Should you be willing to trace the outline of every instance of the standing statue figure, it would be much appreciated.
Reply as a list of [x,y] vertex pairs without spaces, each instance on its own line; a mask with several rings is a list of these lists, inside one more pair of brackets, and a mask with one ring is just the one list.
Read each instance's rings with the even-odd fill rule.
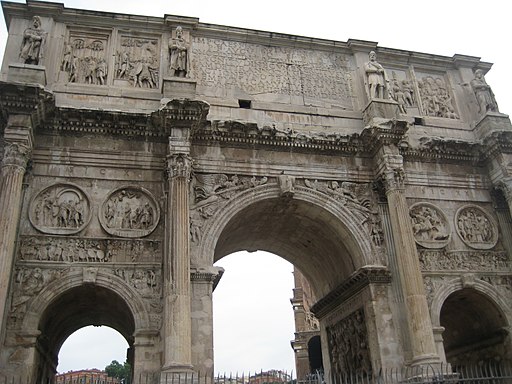
[[482,70],[478,69],[475,72],[475,77],[470,83],[479,104],[479,113],[484,114],[488,111],[493,111],[498,112],[498,107],[495,98],[490,86],[486,82]]
[[41,27],[41,18],[38,16],[34,16],[32,19],[33,27],[26,28],[23,35],[23,40],[20,53],[20,57],[23,61],[24,64],[30,64],[39,65],[42,57],[42,47],[44,43],[46,34],[44,30]]
[[368,96],[370,100],[378,98],[383,99],[389,99],[388,81],[386,73],[382,65],[376,61],[376,54],[373,50],[369,54],[369,62],[365,63],[365,71],[367,79],[367,86]]
[[184,77],[188,76],[189,60],[189,53],[188,46],[187,42],[183,36],[183,31],[181,26],[177,26],[175,31],[177,35],[169,40],[170,62],[170,75],[178,77]]

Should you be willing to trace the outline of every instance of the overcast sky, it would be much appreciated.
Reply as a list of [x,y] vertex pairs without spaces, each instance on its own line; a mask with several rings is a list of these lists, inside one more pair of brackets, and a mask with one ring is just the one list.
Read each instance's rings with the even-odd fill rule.
[[[495,64],[485,78],[493,89],[501,112],[512,113],[512,91],[511,14],[506,7],[507,1],[489,0],[484,2],[451,0],[408,1],[342,1],[260,0],[256,1],[240,0],[186,0],[164,1],[97,0],[79,1],[68,0],[63,3],[68,7],[163,17],[164,13],[169,14],[197,17],[203,22],[343,41],[358,39],[378,42],[379,46],[449,56],[460,54],[476,56]],[[259,254],[251,254],[251,258],[237,256],[224,265],[227,271],[215,293],[216,367],[218,371],[235,371],[274,368],[292,369],[293,357],[289,343],[293,336],[289,301],[272,310],[274,322],[267,324],[268,316],[262,319],[250,313],[237,320],[234,315],[244,310],[233,309],[249,298],[246,293],[241,294],[240,281],[230,282],[230,272],[248,265],[247,260],[257,260],[257,264],[263,267],[263,271],[246,274],[232,273],[246,281],[251,274],[259,279],[252,284],[256,297],[250,298],[253,310],[257,313],[267,313],[271,301],[280,291],[287,301],[291,294],[290,266],[280,266],[274,261],[267,261],[265,256],[258,258]],[[65,365],[62,356],[58,371],[94,366],[82,355],[77,361],[82,365]],[[6,37],[5,24],[0,21],[0,54],[2,58]],[[261,347],[271,360],[260,360],[256,353]],[[230,345],[218,344],[235,334],[235,343]],[[74,346],[72,351],[60,355],[75,355],[84,347]],[[279,331],[268,341],[262,340],[263,334]],[[96,344],[104,347],[106,338],[102,336]],[[120,346],[121,355],[115,359],[124,360],[124,346]],[[220,322],[225,322],[228,329],[223,335]],[[280,271],[280,277],[270,277],[269,272]],[[278,288],[269,283],[274,282],[283,284]],[[282,326],[276,323],[281,319],[287,320]],[[90,333],[86,333],[85,339],[91,341]],[[251,358],[252,364],[237,358],[244,359]],[[261,308],[255,307],[259,303],[266,304]],[[241,352],[237,346],[246,346]],[[223,304],[221,296],[226,297]],[[239,329],[243,334],[236,334]]]

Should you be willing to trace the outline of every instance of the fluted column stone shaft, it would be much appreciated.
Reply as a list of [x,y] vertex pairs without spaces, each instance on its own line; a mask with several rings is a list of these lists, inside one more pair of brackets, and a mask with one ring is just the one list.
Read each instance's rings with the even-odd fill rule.
[[2,313],[0,320],[0,329],[3,340],[3,333],[6,328],[6,319],[10,308],[7,308],[8,292],[14,262],[18,224],[20,219],[22,199],[22,188],[23,180],[32,147],[31,126],[30,116],[18,115],[11,115],[8,121],[4,136],[5,140],[4,155],[1,163],[0,176],[0,309]]
[[172,145],[167,159],[168,169],[168,218],[169,222],[168,239],[168,250],[167,267],[164,298],[165,307],[164,330],[164,358],[163,371],[178,372],[191,369],[191,305],[189,235],[189,188],[191,169],[191,159],[188,153],[188,146],[186,145],[176,147]]
[[423,279],[420,268],[420,264],[409,215],[409,210],[404,191],[404,183],[405,175],[402,166],[402,158],[398,155],[384,156],[384,170],[381,175],[385,186],[389,209],[390,222],[392,230],[401,287],[404,299],[412,357],[412,365],[439,363],[439,357],[436,350],[432,325],[423,283]]

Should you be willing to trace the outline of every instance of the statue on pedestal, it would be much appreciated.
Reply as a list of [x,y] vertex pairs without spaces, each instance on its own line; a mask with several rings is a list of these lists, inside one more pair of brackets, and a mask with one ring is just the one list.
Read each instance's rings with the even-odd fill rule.
[[42,57],[43,50],[42,50],[46,36],[45,31],[41,27],[41,18],[38,16],[34,16],[32,20],[33,26],[25,29],[23,36],[23,40],[20,53],[20,58],[22,59],[24,64],[28,64],[39,65]]

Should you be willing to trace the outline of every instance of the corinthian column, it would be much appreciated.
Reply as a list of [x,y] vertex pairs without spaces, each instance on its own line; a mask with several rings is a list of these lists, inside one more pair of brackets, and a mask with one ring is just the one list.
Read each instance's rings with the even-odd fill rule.
[[423,279],[421,274],[419,260],[409,215],[409,210],[404,192],[405,188],[404,183],[405,175],[402,163],[402,157],[397,154],[383,154],[381,158],[381,177],[384,183],[389,207],[390,222],[393,236],[401,289],[403,294],[412,356],[412,365],[430,364],[439,362],[435,344],[432,326],[423,284]]
[[14,258],[16,238],[20,217],[22,198],[22,185],[24,176],[32,147],[31,124],[30,115],[11,115],[9,119],[4,135],[6,142],[0,172],[0,309],[2,313],[0,320],[0,330],[5,330],[6,316],[9,310],[6,306]]
[[171,138],[167,160],[168,178],[168,198],[167,203],[168,209],[167,213],[168,221],[168,253],[165,277],[165,281],[164,358],[163,372],[183,372],[191,369],[191,319],[190,278],[189,233],[189,185],[191,173],[191,159],[189,155],[189,145],[186,138]]

